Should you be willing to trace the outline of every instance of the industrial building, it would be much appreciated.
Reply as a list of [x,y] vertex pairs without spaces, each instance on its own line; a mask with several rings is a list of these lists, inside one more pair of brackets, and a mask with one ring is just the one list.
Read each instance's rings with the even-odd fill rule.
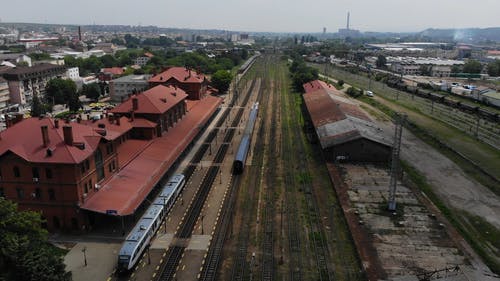
[[351,101],[341,92],[337,90],[331,85],[319,80],[317,80],[302,85],[306,92],[303,97],[309,116],[315,131],[315,136],[319,141],[323,150],[324,155],[327,161],[338,162],[390,162],[392,141],[381,129],[377,127],[365,113],[356,104]]

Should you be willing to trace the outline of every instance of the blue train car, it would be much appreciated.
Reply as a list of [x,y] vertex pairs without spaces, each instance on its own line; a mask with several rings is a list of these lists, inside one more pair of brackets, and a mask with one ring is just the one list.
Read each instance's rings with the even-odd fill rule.
[[250,145],[252,134],[257,116],[259,103],[255,103],[252,107],[250,113],[246,127],[236,154],[235,159],[233,163],[233,174],[237,175],[243,173],[244,166]]

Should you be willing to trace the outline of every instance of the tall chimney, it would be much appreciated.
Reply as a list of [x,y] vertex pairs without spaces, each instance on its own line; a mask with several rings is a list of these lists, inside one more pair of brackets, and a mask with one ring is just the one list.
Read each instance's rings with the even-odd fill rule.
[[66,145],[73,145],[73,139],[72,126],[66,125],[64,126],[63,127],[63,132],[64,140]]
[[54,126],[55,128],[59,128],[59,119],[54,119]]
[[81,31],[81,27],[79,25],[78,27],[78,31],[79,41],[82,41]]
[[348,12],[347,17],[347,24],[346,29],[349,30],[349,26],[350,16],[350,12]]
[[132,100],[132,108],[134,111],[138,110],[138,99],[135,97],[133,97]]
[[50,142],[48,134],[48,127],[47,125],[43,125],[42,127],[41,125],[41,129],[43,145],[44,147],[48,147],[49,142]]

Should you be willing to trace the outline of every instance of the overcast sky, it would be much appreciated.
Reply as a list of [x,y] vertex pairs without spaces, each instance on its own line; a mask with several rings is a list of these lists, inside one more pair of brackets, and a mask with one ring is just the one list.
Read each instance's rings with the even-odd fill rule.
[[342,0],[193,0],[183,1],[161,0],[86,0],[82,1],[66,0],[24,0],[14,1],[2,0],[0,18],[1,22],[24,22],[78,24],[156,25],[162,27],[172,27],[202,29],[216,29],[248,31],[297,32],[321,32],[323,27],[327,27],[327,32],[335,32],[346,25],[346,15],[350,10],[351,18],[351,28],[363,31],[392,31],[396,32],[413,31],[420,31],[427,28],[500,27],[500,0]]

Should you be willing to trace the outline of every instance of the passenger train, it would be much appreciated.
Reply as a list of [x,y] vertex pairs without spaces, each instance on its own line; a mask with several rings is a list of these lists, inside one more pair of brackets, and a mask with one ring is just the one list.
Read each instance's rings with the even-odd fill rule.
[[233,164],[233,169],[232,171],[235,175],[243,173],[244,166],[250,145],[252,134],[256,120],[258,111],[259,104],[257,101],[252,107],[249,116],[247,124],[235,157]]
[[181,174],[178,174],[171,177],[167,183],[163,186],[161,191],[150,206],[139,220],[127,237],[119,252],[118,261],[118,272],[123,272],[132,269],[138,261],[144,251],[148,246],[151,240],[175,202],[175,201],[185,185],[185,176]]

